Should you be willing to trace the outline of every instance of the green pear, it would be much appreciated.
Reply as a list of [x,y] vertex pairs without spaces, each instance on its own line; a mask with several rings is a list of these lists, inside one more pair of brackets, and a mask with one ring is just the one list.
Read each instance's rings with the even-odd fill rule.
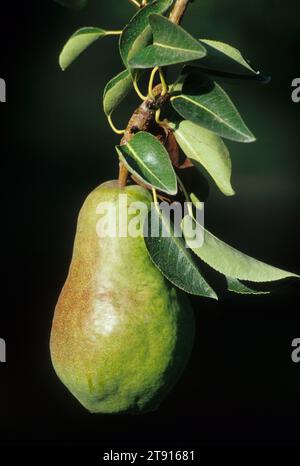
[[[123,214],[119,205],[120,194],[126,194],[128,206],[135,202],[141,203],[149,210],[152,198],[147,190],[139,186],[130,186],[120,189],[117,181],[110,181],[99,186],[88,196],[80,212],[72,260],[67,279],[57,303],[52,328],[50,346],[53,365],[58,376],[64,384],[86,409],[94,413],[142,412],[155,409],[180,376],[188,360],[193,343],[194,329],[193,313],[186,296],[168,282],[150,260],[144,241],[142,231],[136,235],[103,235],[99,229],[99,221],[104,218],[99,213],[105,202],[115,207],[117,219]],[[134,214],[129,212],[126,225],[134,219]]]

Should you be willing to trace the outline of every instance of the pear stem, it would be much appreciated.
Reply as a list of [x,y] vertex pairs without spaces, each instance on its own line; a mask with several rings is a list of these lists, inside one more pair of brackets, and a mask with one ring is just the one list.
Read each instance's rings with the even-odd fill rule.
[[128,177],[129,172],[125,165],[121,162],[120,161],[119,168],[119,178],[118,180],[120,189],[123,189],[126,185]]
[[[156,113],[153,109],[153,99],[150,103],[147,99],[137,108],[130,119],[124,136],[120,144],[126,144],[137,131],[147,130],[155,118]],[[175,4],[171,12],[169,17],[172,22],[179,25],[183,17],[189,4],[190,0],[176,0]],[[119,185],[121,189],[126,186],[129,173],[127,169],[121,161],[119,167]],[[169,96],[166,94],[160,97],[161,101],[161,104],[167,101]],[[157,88],[158,89],[162,90],[160,84],[156,89],[152,90],[157,92]]]

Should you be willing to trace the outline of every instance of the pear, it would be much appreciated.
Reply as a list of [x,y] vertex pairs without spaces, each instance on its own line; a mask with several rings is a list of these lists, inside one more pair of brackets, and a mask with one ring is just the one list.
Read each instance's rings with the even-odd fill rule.
[[[117,218],[122,214],[119,202],[120,194],[126,194],[128,207],[134,202],[142,203],[146,208],[145,216],[151,205],[151,194],[140,186],[130,186],[120,189],[117,181],[110,181],[99,186],[88,196],[80,212],[75,240],[72,260],[67,279],[59,298],[55,311],[50,342],[51,356],[54,368],[61,381],[87,410],[93,413],[117,413],[128,412],[137,413],[155,409],[180,376],[188,360],[192,348],[194,333],[194,319],[192,310],[185,295],[169,283],[151,261],[146,248],[142,232],[134,236],[126,235],[99,234],[100,207],[109,203],[114,206]],[[127,226],[134,216],[131,212],[126,220]]]

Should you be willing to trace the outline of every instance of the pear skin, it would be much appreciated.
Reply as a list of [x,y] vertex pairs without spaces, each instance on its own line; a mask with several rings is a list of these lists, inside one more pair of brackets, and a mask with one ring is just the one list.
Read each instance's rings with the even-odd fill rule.
[[[155,409],[180,376],[188,360],[192,348],[194,333],[194,322],[193,313],[186,296],[169,283],[151,261],[141,232],[137,237],[106,236],[102,238],[97,229],[99,218],[99,204],[109,202],[116,206],[117,217],[119,218],[118,201],[120,194],[127,194],[128,204],[132,202],[142,202],[150,209],[151,197],[148,191],[139,186],[130,186],[120,189],[116,180],[98,186],[86,199],[79,215],[72,260],[67,279],[58,300],[53,321],[50,343],[51,356],[54,368],[61,381],[85,408],[92,413],[117,413],[128,412],[137,413]],[[133,215],[128,215],[128,223]]]

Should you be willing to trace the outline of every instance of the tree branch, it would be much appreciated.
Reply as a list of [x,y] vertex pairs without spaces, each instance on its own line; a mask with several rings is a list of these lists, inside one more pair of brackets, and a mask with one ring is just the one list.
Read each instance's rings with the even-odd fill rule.
[[[120,144],[125,145],[134,135],[134,134],[140,131],[148,131],[155,120],[155,106],[160,106],[167,101],[169,97],[167,93],[164,97],[160,96],[161,91],[161,87],[159,84],[154,90],[155,100],[150,99],[143,102],[135,111],[129,121],[123,138]],[[170,20],[176,24],[180,24],[181,21],[191,0],[176,0],[175,4],[170,15]],[[120,162],[119,177],[119,185],[121,189],[126,185],[128,176],[128,171],[124,164]]]
[[179,25],[184,15],[190,1],[191,0],[177,0],[172,11],[170,15],[170,20],[175,23]]

